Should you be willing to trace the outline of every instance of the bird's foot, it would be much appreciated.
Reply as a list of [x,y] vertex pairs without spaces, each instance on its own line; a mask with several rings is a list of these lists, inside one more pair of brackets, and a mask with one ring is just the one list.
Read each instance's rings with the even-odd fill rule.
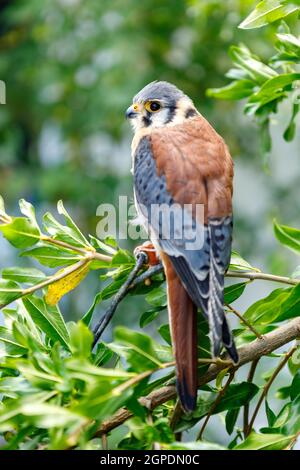
[[142,252],[146,253],[147,257],[148,257],[146,265],[150,266],[154,266],[160,263],[160,260],[158,256],[155,248],[152,242],[148,241],[146,242],[145,242],[141,245],[137,246],[134,250],[134,253],[135,257],[138,253]]

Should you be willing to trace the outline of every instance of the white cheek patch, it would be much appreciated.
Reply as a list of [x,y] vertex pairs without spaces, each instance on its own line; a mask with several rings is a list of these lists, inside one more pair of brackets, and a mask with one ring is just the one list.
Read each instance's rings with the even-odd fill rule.
[[143,128],[144,126],[142,118],[142,116],[138,116],[136,117],[130,121],[131,124],[133,128],[134,132],[136,132]]
[[153,113],[151,116],[151,126],[154,127],[161,127],[165,125],[168,121],[169,117],[169,109],[167,108],[162,108],[161,110],[156,113]]

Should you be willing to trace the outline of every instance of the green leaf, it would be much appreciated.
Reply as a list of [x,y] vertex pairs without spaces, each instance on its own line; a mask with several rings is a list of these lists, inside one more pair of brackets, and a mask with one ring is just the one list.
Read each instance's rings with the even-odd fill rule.
[[[289,142],[292,141],[295,135],[296,129],[296,123],[295,121],[298,113],[300,109],[300,104],[297,102],[296,101],[293,105],[292,115],[291,116],[290,121],[287,127],[284,132],[284,139]],[[297,97],[298,101],[300,97]]]
[[287,247],[298,254],[300,253],[300,230],[298,229],[283,225],[278,224],[276,220],[274,220],[274,232],[276,237],[281,244]]
[[19,201],[19,205],[21,213],[24,215],[31,221],[32,225],[36,227],[40,234],[40,230],[36,219],[35,210],[32,204],[28,202],[24,199],[22,199]]
[[284,302],[291,294],[292,288],[285,289],[281,288],[277,288],[266,297],[256,302],[251,306],[248,309],[244,314],[245,319],[249,321],[254,324],[266,325],[271,323],[275,321],[279,316],[281,311],[281,307]]
[[81,242],[83,246],[91,246],[87,239],[85,237],[80,230],[68,213],[65,208],[62,201],[63,200],[59,200],[57,206],[58,213],[64,216],[66,220],[67,225],[76,235],[77,236],[77,240]]
[[231,257],[229,269],[233,271],[254,271],[259,272],[260,270],[252,266],[245,260],[235,251],[231,251]]
[[[20,356],[24,355],[27,351],[27,350],[23,345],[19,343],[12,333],[12,331],[7,328],[3,326],[0,326],[0,342],[4,348],[8,355],[19,356]],[[1,347],[0,350],[1,352]]]
[[290,289],[290,294],[282,303],[277,316],[276,321],[282,321],[299,316],[300,296],[300,283],[293,288]]
[[[81,235],[79,235],[77,230],[72,227],[63,225],[56,220],[53,215],[48,212],[44,215],[43,220],[44,226],[47,231],[53,238],[67,243],[76,246],[86,248],[87,244],[83,240]],[[90,246],[88,243],[88,247]]]
[[230,100],[239,100],[245,98],[249,96],[253,93],[253,90],[256,85],[253,81],[246,79],[234,81],[227,85],[221,88],[211,88],[206,90],[207,96],[219,99]]
[[292,374],[293,375],[297,374],[296,373],[300,368],[300,345],[299,345],[292,355],[288,362],[289,369]]
[[227,287],[224,290],[224,302],[228,304],[230,304],[239,298],[243,293],[247,284],[247,282],[240,282],[242,283],[237,283]]
[[23,291],[16,282],[10,280],[0,279],[0,306],[3,306],[8,304],[19,298]]
[[164,310],[164,307],[157,307],[157,308],[146,310],[148,311],[143,312],[140,318],[140,322],[139,323],[141,328],[143,328],[150,323],[155,319],[156,319],[159,314],[161,310]]
[[291,85],[296,81],[300,80],[300,73],[290,73],[286,74],[282,74],[271,78],[266,81],[265,82],[258,91],[251,96],[245,108],[245,111],[253,113],[257,112],[261,107],[275,100],[279,99],[285,95],[286,88]]
[[69,334],[62,316],[58,308],[46,306],[44,301],[42,299],[32,296],[28,296],[22,300],[23,304],[33,320],[47,335],[50,338],[54,341],[58,341],[69,350]]
[[229,435],[231,435],[234,430],[236,422],[238,418],[240,410],[239,408],[235,408],[237,409],[232,409],[227,412],[225,419],[226,430]]
[[267,400],[265,400],[265,406],[266,414],[268,422],[268,426],[272,428],[276,420],[276,416],[275,414],[270,407]]
[[253,80],[259,84],[263,84],[267,80],[278,75],[276,71],[270,67],[264,64],[254,55],[251,52],[244,44],[240,46],[231,46],[229,52],[230,57],[235,64],[240,68],[246,72],[248,77]]
[[19,412],[23,415],[30,419],[28,420],[37,427],[44,429],[51,429],[55,427],[59,427],[62,428],[66,427],[77,428],[84,425],[88,422],[87,418],[66,408],[46,403],[38,403],[33,402],[21,405]]
[[28,268],[13,267],[9,268],[2,269],[2,275],[3,279],[6,279],[22,283],[33,285],[43,281],[47,278],[45,274],[39,270],[34,268]]
[[162,363],[156,351],[160,346],[152,340],[149,336],[143,333],[137,332],[124,327],[117,327],[115,330],[115,337],[116,341],[126,346],[126,358],[135,371],[141,372],[145,370],[154,369],[162,365]]
[[270,131],[270,123],[269,119],[267,119],[262,122],[261,121],[260,132],[260,146],[261,150],[264,155],[264,164],[265,168],[268,168],[268,154],[270,153],[272,146],[272,141]]
[[256,7],[250,14],[239,26],[239,28],[244,29],[248,29],[259,28],[265,25],[273,22],[285,17],[300,8],[296,6],[291,2],[287,4],[280,0],[264,0],[259,3]]
[[38,260],[42,265],[47,266],[53,268],[61,266],[65,266],[73,264],[81,259],[81,256],[77,253],[73,251],[54,246],[44,246],[39,246],[21,253],[21,256],[25,256],[32,257]]
[[161,325],[158,329],[158,331],[161,336],[164,340],[165,341],[170,345],[172,344],[170,330],[170,328],[168,324],[163,324],[165,325]]
[[294,51],[298,53],[300,50],[300,39],[297,37],[291,34],[287,31],[286,33],[280,33],[276,34],[276,35],[279,40],[281,44],[283,44]]
[[81,320],[84,324],[88,326],[91,324],[94,310],[95,308],[102,299],[102,292],[98,292],[95,297],[92,304],[88,310],[84,315]]
[[277,416],[273,424],[273,427],[276,428],[280,428],[284,426],[289,419],[291,414],[291,403],[287,403],[282,409]]
[[91,235],[88,236],[90,237],[93,247],[98,250],[99,249],[113,256],[118,252],[117,248],[105,243],[97,238]]
[[224,395],[214,411],[214,413],[218,413],[222,411],[239,408],[243,406],[249,402],[257,393],[259,389],[258,386],[252,383],[242,382],[238,384],[233,384],[228,387]]
[[122,276],[122,277],[115,280],[104,288],[99,294],[99,297],[97,294],[97,303],[101,300],[106,300],[110,298],[116,294],[124,283],[127,277],[128,271],[127,271],[126,275]]
[[154,289],[147,295],[146,295],[145,299],[149,304],[154,306],[155,307],[166,307],[167,305],[167,296],[166,291],[163,287],[159,287]]
[[293,436],[285,436],[281,434],[259,434],[253,431],[246,439],[246,440],[234,447],[233,450],[281,450],[285,448],[290,442],[293,438]]
[[25,395],[29,393],[31,394],[37,391],[24,377],[20,376],[16,377],[5,377],[0,380],[0,392],[7,397],[16,399],[21,394]]
[[119,248],[118,250],[113,257],[111,262],[111,266],[116,267],[125,265],[126,266],[130,266],[135,265],[135,259],[134,257],[129,251],[125,250]]
[[297,398],[296,398],[291,402],[289,404],[290,409],[288,418],[281,430],[284,434],[289,435],[296,435],[299,433],[300,427],[300,399],[299,394]]
[[70,340],[70,348],[73,355],[75,357],[89,358],[91,354],[92,345],[93,341],[93,337],[92,333],[89,329],[84,323],[80,321],[77,324],[72,322],[69,326]]
[[[18,418],[22,415],[30,416],[31,414],[30,410],[35,409],[38,414],[38,409],[42,402],[48,400],[53,394],[54,392],[44,391],[40,392],[32,393],[30,397],[30,401],[24,397],[18,400],[14,400],[1,409],[0,414],[0,430],[5,431],[9,431],[15,428],[14,422],[18,422]],[[47,410],[49,413],[51,405]],[[24,423],[24,417],[23,420]]]
[[98,366],[101,366],[105,364],[114,356],[114,352],[110,349],[103,342],[99,343],[98,342],[96,353],[93,360],[93,363]]
[[0,225],[0,229],[7,240],[15,247],[21,249],[27,248],[37,243],[40,239],[40,233],[38,228],[33,224],[31,220],[21,217],[12,218],[12,220],[10,223]]
[[98,367],[92,364],[87,360],[80,358],[71,358],[66,362],[66,366],[69,371],[72,372],[72,376],[77,378],[86,382],[93,382],[99,379],[100,381],[96,383],[102,384],[103,381],[110,383],[111,381],[110,387],[113,388],[115,380],[119,380],[123,382],[135,376],[137,374],[133,373],[127,372],[121,369],[116,368],[114,369]]
[[295,375],[292,382],[290,390],[290,396],[291,400],[296,400],[300,395],[300,371],[298,371]]
[[196,450],[203,451],[208,450],[206,451],[213,450],[227,450],[226,448],[221,446],[221,445],[209,442],[204,441],[198,442],[200,441],[197,441],[193,442],[175,442],[171,444],[167,444],[163,446],[163,449],[172,450]]

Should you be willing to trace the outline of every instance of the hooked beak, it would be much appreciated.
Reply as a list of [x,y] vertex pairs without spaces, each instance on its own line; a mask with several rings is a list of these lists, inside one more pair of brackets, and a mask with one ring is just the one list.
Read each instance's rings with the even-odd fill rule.
[[134,118],[138,115],[139,111],[139,106],[137,104],[133,104],[127,109],[125,115],[127,119],[132,119]]

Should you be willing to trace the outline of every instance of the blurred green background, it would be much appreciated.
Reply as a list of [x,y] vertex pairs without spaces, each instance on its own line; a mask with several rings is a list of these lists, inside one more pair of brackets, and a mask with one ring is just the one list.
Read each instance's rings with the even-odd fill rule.
[[[234,205],[235,211],[234,248],[253,265],[273,273],[290,274],[299,263],[292,255],[279,246],[273,235],[272,218],[277,217],[279,222],[299,227],[300,192],[299,131],[293,143],[287,144],[281,136],[290,116],[290,104],[284,101],[272,124],[273,149],[266,169],[266,156],[261,153],[257,128],[243,113],[242,103],[212,100],[205,96],[206,88],[226,85],[227,81],[224,75],[231,65],[226,51],[231,44],[244,43],[264,59],[273,53],[274,33],[278,24],[251,31],[239,30],[237,26],[258,2],[249,0],[216,1],[212,0],[43,0],[7,0],[0,3],[0,78],[6,82],[7,104],[0,106],[0,191],[6,202],[8,213],[17,213],[17,200],[23,196],[36,206],[39,215],[48,210],[54,210],[58,199],[62,199],[72,216],[86,233],[95,234],[97,221],[96,208],[101,203],[117,203],[119,195],[127,195],[132,199],[132,185],[130,153],[131,130],[124,118],[124,112],[136,92],[150,81],[157,79],[171,81],[190,95],[199,109],[226,139],[235,162]],[[98,274],[94,273],[80,287],[61,304],[67,319],[79,318],[89,306],[100,285]],[[122,319],[117,315],[115,322],[137,326],[139,314],[146,304],[129,299],[124,302]],[[237,304],[241,311],[271,290],[265,281],[250,286]],[[22,264],[6,241],[0,238],[0,267]],[[132,249],[134,243],[122,241],[121,246]]]

